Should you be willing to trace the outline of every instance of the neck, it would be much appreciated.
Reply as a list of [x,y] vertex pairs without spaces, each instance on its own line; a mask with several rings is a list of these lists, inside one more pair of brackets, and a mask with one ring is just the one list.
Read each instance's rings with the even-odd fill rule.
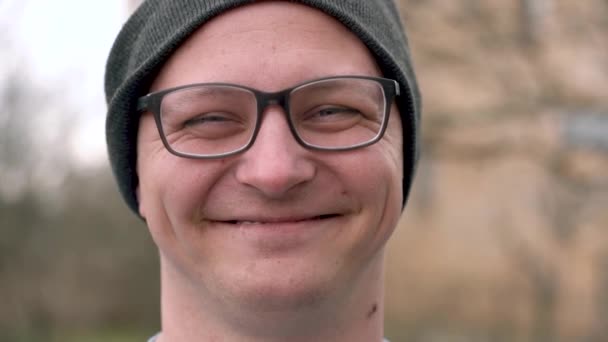
[[383,250],[376,257],[358,275],[352,282],[343,286],[311,304],[294,307],[283,307],[279,310],[257,310],[241,303],[228,303],[219,298],[213,298],[206,289],[196,285],[161,256],[161,303],[162,333],[157,342],[190,341],[263,341],[267,342],[278,341],[310,342],[308,341],[357,342],[382,341],[383,332],[384,282]]

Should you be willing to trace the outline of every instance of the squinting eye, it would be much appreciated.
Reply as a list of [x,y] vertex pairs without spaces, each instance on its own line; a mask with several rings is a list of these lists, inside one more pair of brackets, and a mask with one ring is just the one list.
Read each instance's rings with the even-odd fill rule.
[[225,122],[232,121],[232,119],[226,115],[217,114],[213,113],[215,114],[206,114],[199,116],[193,118],[185,121],[184,124],[185,127],[209,123],[220,123]]
[[302,115],[302,119],[308,121],[331,122],[329,121],[345,120],[354,118],[362,116],[361,112],[355,109],[346,107],[336,106],[319,106],[319,107],[312,109],[308,111]]
[[344,113],[354,113],[358,112],[352,109],[340,107],[330,107],[328,108],[324,108],[318,111],[318,115],[321,116],[327,116]]

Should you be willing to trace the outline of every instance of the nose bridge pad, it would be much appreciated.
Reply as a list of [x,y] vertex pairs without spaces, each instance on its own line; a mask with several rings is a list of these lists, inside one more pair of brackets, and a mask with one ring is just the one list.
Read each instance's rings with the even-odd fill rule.
[[[282,115],[285,122],[288,130],[291,137],[297,144],[302,146],[289,117],[289,111],[287,98],[287,94],[283,92],[278,93],[266,94],[265,98],[261,101],[259,122],[259,126],[257,134],[258,136],[264,125],[263,124],[267,114],[268,110],[275,106],[282,111]],[[256,140],[258,138],[256,135]]]
[[[269,104],[264,110],[262,114],[258,135],[263,134],[269,134],[267,133],[262,133],[266,130],[271,129],[271,133],[273,138],[286,134],[283,136],[287,139],[294,139],[297,144],[297,140],[294,136],[294,132],[292,132],[291,125],[289,121],[288,115],[282,106],[275,105]],[[268,122],[268,119],[275,120],[279,120],[279,123],[275,122]],[[277,115],[273,118],[269,118],[267,114]],[[275,111],[278,113],[271,113],[271,111]],[[286,144],[291,143],[286,141],[284,143]],[[281,123],[280,120],[284,120]]]
[[268,94],[268,96],[262,103],[262,107],[260,108],[262,116],[267,111],[268,107],[277,106],[281,108],[286,119],[289,121],[288,115],[289,115],[287,106],[286,95],[282,93],[276,93],[272,94]]

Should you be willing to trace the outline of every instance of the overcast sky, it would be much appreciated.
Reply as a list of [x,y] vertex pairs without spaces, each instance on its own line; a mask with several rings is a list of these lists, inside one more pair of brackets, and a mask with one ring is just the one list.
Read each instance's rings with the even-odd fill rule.
[[29,72],[28,78],[39,86],[66,89],[66,100],[74,105],[77,112],[82,118],[79,133],[74,142],[76,156],[84,163],[96,163],[105,159],[104,131],[105,105],[103,91],[103,76],[105,61],[111,45],[126,16],[126,4],[121,0],[0,0],[0,29],[4,29],[10,43],[15,50],[12,56],[0,55],[5,61],[0,64],[0,68],[11,68],[17,63],[26,65]]

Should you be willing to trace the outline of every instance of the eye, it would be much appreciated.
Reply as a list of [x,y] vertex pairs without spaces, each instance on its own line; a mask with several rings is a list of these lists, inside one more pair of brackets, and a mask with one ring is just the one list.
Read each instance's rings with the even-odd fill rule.
[[249,132],[251,127],[245,118],[233,113],[218,111],[216,112],[209,112],[190,116],[180,121],[177,127],[168,134],[175,133],[182,139],[194,139],[200,141],[208,140],[229,139],[243,134]]
[[318,116],[327,116],[341,114],[348,114],[346,113],[356,114],[357,111],[354,110],[349,108],[341,107],[327,107],[329,108],[324,108],[319,110],[318,112]]
[[303,116],[305,120],[316,120],[323,121],[336,120],[340,120],[354,117],[355,116],[359,116],[362,114],[357,110],[352,108],[340,106],[329,105],[325,106],[320,106],[310,110]]
[[183,123],[184,127],[189,127],[197,125],[220,123],[235,121],[231,116],[226,113],[206,113],[192,118],[187,120]]

